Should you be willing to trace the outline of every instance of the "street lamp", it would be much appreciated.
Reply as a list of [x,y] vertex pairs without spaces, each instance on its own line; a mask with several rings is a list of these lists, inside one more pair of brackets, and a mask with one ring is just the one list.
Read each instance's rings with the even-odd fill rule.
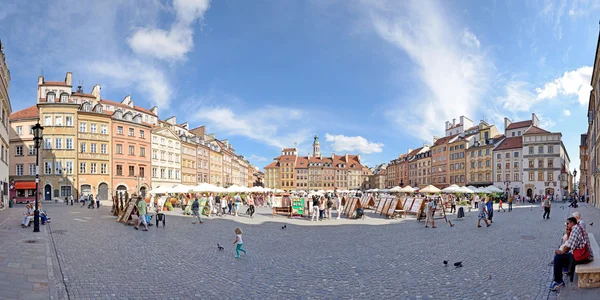
[[34,146],[36,150],[36,188],[35,199],[34,222],[34,232],[40,232],[39,209],[38,210],[39,192],[39,151],[42,141],[43,137],[42,136],[44,128],[39,124],[39,118],[37,122],[32,129],[33,129],[34,137]]
[[573,181],[572,190],[574,194],[575,191],[575,185],[576,181],[577,169],[574,169],[573,174]]

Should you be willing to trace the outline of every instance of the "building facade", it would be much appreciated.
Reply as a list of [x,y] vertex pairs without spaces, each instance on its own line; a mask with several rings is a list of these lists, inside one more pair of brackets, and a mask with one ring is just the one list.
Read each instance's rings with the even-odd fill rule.
[[583,134],[580,136],[579,157],[580,157],[579,174],[580,174],[577,191],[579,196],[583,196],[587,198],[587,195],[589,195],[589,190],[587,185],[588,175],[587,177],[588,171],[588,163],[589,165],[588,159],[587,134]]
[[192,138],[185,135],[180,135],[181,145],[181,180],[182,184],[190,186],[195,186],[197,183],[197,157],[197,151],[198,147]]
[[177,184],[181,184],[181,146],[179,137],[170,128],[163,126],[155,127],[152,131],[152,142],[151,146],[152,150],[152,190],[161,186],[172,187]]
[[494,186],[495,186],[510,194],[516,195],[517,194],[522,195],[523,189],[523,175],[522,155],[523,145],[521,136],[504,138],[500,143],[493,151],[493,167]]
[[39,113],[37,105],[35,105],[14,113],[10,115],[10,160],[10,168],[9,172],[10,176],[10,192],[9,197],[16,203],[26,203],[35,201],[35,157],[36,151],[34,145],[34,138],[32,128],[37,122]]
[[10,128],[9,121],[9,117],[12,112],[12,108],[9,96],[9,91],[11,78],[5,56],[2,42],[0,40],[0,108],[1,112],[0,117],[0,149],[2,152],[0,155],[1,158],[0,163],[0,209],[8,206],[9,188],[9,165],[10,167],[9,158],[10,158],[9,151],[9,143],[10,137],[9,132]]

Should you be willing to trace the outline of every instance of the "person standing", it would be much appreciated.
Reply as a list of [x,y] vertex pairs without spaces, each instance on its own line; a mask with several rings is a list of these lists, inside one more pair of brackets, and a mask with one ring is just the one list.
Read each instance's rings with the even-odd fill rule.
[[[192,210],[193,216],[198,218],[200,224],[204,223],[203,222],[201,218],[200,211],[200,204],[198,199],[197,196],[192,204]],[[192,224],[196,224],[195,220]]]
[[208,199],[208,205],[209,209],[208,216],[210,218],[213,212],[214,206],[213,204],[214,200],[213,195],[214,194],[210,193]]
[[100,203],[101,199],[99,194],[97,194],[96,197],[96,205],[98,209],[100,207]]
[[486,207],[487,211],[488,219],[490,222],[491,223],[493,223],[493,201],[491,197],[489,197],[487,198]]
[[236,194],[234,198],[235,214],[236,218],[237,217],[239,212],[242,200],[239,194]]
[[335,198],[335,205],[337,213],[337,218],[335,218],[339,220],[341,216],[341,214],[343,210],[343,206],[341,200],[341,196],[340,198],[339,196]]
[[551,203],[549,197],[546,196],[545,198],[544,196],[543,207],[544,210],[543,219],[549,219],[551,207]]
[[249,213],[250,218],[253,218],[253,214],[255,213],[255,204],[254,199],[252,195],[250,195],[249,197],[248,195],[247,201]]
[[222,216],[222,209],[220,196],[217,194],[214,198],[215,200],[216,216]]
[[332,197],[337,197],[337,195],[332,195],[334,196],[330,196],[327,200],[326,207],[326,212],[328,220],[331,220],[332,216],[332,214],[333,202]]
[[478,208],[478,221],[477,226],[478,228],[482,227],[480,223],[482,219],[483,220],[488,228],[490,225],[487,220],[486,211],[485,205],[480,205]]
[[246,256],[247,252],[244,248],[243,250],[243,241],[242,236],[243,232],[242,231],[238,226],[234,231],[236,235],[236,238],[233,244],[236,244],[236,254],[235,258],[240,258],[240,251],[242,251]]
[[451,209],[450,213],[456,213],[456,204],[457,204],[456,200],[456,196],[450,195],[451,199]]
[[228,203],[226,197],[222,197],[221,200],[221,205],[222,213],[221,215],[222,217],[226,215],[227,211]]
[[509,195],[508,200],[508,212],[511,212],[512,210],[513,202],[515,197],[513,195]]
[[425,227],[427,228],[429,227],[428,224],[431,223],[432,227],[432,228],[436,228],[434,220],[435,206],[435,202],[432,198],[428,198],[428,202],[425,207],[426,219]]
[[322,196],[320,197],[319,206],[319,219],[322,221],[324,219],[324,215],[325,211],[326,201],[324,196]]
[[318,221],[319,207],[319,196],[317,195],[313,195],[312,198],[313,198],[312,215],[311,221]]
[[146,216],[147,210],[147,206],[145,201],[140,197],[140,198],[138,198],[137,206],[138,212],[138,219],[136,223],[135,229],[138,230],[139,228],[140,223],[144,224],[145,229],[142,231],[148,231],[148,226]]

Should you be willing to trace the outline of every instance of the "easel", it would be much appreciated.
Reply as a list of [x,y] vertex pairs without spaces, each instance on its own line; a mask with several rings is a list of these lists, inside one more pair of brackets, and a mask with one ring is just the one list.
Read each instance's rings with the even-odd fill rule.
[[[435,198],[431,197],[432,198],[435,204],[435,211],[433,215],[433,220],[440,219],[444,219],[448,224],[448,221],[445,210],[444,202],[442,198],[441,197],[437,197]],[[417,219],[419,221],[425,219],[426,217],[425,209],[426,209],[427,202],[423,201],[419,210],[419,211]],[[437,218],[435,214],[435,213],[439,211],[441,211],[441,212]]]

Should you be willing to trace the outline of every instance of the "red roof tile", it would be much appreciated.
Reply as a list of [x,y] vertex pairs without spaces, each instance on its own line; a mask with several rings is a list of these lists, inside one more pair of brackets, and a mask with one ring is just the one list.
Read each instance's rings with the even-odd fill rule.
[[[100,103],[114,106],[124,108],[131,109],[131,107],[121,103],[109,100],[102,99],[101,101],[100,99]],[[134,110],[148,114],[153,116],[157,116],[149,110],[146,109],[138,106],[134,106]]]
[[500,139],[505,137],[504,134],[499,134],[497,135],[491,138],[494,139]]
[[296,168],[308,168],[308,158],[306,157],[298,157],[296,161],[295,169]]
[[526,130],[524,134],[530,134],[545,133],[549,133],[549,132],[545,130],[535,126],[533,126]]
[[522,148],[522,137],[518,136],[520,137],[510,137],[503,140],[494,150],[495,151],[505,150],[509,149],[513,149]]
[[272,168],[277,168],[278,166],[278,162],[272,162],[272,163],[268,165],[263,169]]
[[527,121],[522,121],[509,124],[509,126],[505,129],[508,130],[520,128],[528,127],[533,125],[533,121],[529,120]]
[[71,87],[71,85],[68,85],[64,82],[57,82],[49,81],[45,81],[40,85],[45,85],[60,86]]
[[14,112],[9,116],[9,120],[31,119],[37,118],[39,115],[39,110],[36,104],[32,106],[16,112]]
[[74,93],[73,91],[72,96],[78,96],[92,98],[97,98],[94,95],[90,94],[75,92]]
[[445,144],[458,135],[456,133],[455,135],[451,135],[446,137],[439,138],[438,141],[437,139],[433,146],[438,146],[444,144]]

